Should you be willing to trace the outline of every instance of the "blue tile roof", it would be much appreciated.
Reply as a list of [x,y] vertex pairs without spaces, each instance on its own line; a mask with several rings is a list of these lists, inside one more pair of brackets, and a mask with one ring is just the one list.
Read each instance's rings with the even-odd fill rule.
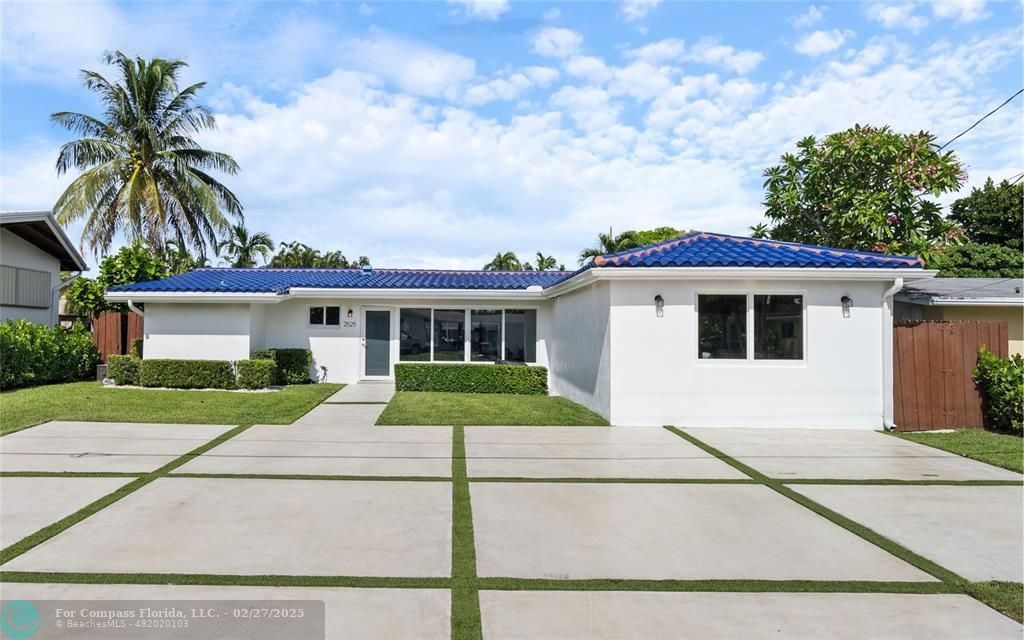
[[584,268],[573,272],[550,271],[542,272],[460,271],[401,269],[374,269],[368,273],[358,269],[336,269],[204,268],[160,280],[113,287],[109,292],[136,292],[285,293],[292,288],[351,289],[428,289],[517,291],[531,286],[550,287],[594,267],[705,267],[876,268],[920,268],[924,266],[920,258],[839,249],[701,232],[697,232],[660,243],[598,257]]
[[850,250],[702,232],[695,232],[670,240],[595,258],[593,266],[602,267],[758,267],[821,268],[921,268],[925,265],[920,258]]

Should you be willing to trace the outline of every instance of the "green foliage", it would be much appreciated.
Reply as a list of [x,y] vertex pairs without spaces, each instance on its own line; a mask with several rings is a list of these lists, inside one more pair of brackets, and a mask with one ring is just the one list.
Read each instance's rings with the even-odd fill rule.
[[101,261],[98,279],[78,278],[65,289],[65,295],[75,312],[84,315],[91,315],[108,310],[125,310],[125,305],[108,303],[102,298],[106,289],[115,286],[155,280],[167,277],[168,273],[162,259],[154,256],[143,242],[137,241],[131,245],[122,247],[116,254],[109,255]]
[[544,271],[559,269],[559,264],[557,260],[554,256],[546,255],[538,251],[536,254],[536,262],[535,269],[538,271]]
[[139,385],[142,359],[133,355],[109,355],[107,359],[107,377],[114,381],[116,385]]
[[608,233],[599,233],[596,246],[582,250],[578,258],[579,265],[583,265],[596,257],[658,243],[684,235],[691,232],[671,227],[660,227],[650,230],[629,230],[616,235],[610,227]]
[[1024,239],[1021,234],[1024,227],[1024,181],[1012,185],[1005,179],[997,187],[989,177],[982,189],[974,188],[968,196],[956,200],[950,207],[950,219],[960,225],[970,240],[980,244],[1000,245],[1014,249],[1018,252],[1024,251]]
[[238,384],[238,388],[249,389],[261,389],[269,386],[274,382],[275,367],[275,363],[273,359],[252,359],[250,360],[241,360],[236,363],[236,369]]
[[78,323],[69,331],[61,328],[34,324],[25,320],[9,321],[0,324],[0,389],[5,389],[86,379],[94,374],[99,355],[93,344],[90,332]]
[[483,266],[483,270],[488,271],[519,271],[523,270],[523,266],[517,256],[514,252],[509,251],[507,252],[497,252],[492,260]]
[[274,384],[279,385],[306,384],[312,382],[309,372],[312,362],[312,353],[310,349],[294,348],[271,348],[256,350],[252,355],[252,359],[269,359],[275,361],[275,369]]
[[143,387],[162,387],[188,389],[235,389],[235,378],[231,362],[218,360],[193,360],[147,359],[141,361],[139,381]]
[[297,242],[283,242],[278,246],[278,251],[266,266],[274,268],[344,268],[370,266],[369,257],[361,256],[356,261],[349,261],[341,251],[321,252],[307,245]]
[[396,391],[415,391],[547,395],[547,369],[542,367],[505,365],[445,364],[414,363],[399,363],[394,366]]
[[144,341],[141,337],[132,341],[129,347],[129,354],[137,358],[143,358],[143,347]]
[[168,275],[176,275],[186,273],[202,267],[209,267],[209,261],[203,256],[197,257],[193,256],[184,243],[176,240],[167,240],[160,254],[160,258],[164,265]]
[[114,307],[104,299],[104,289],[94,279],[79,277],[71,282],[64,290],[64,296],[68,303],[68,311],[83,316],[90,316]]
[[984,415],[988,426],[1005,430],[1022,431],[1022,418],[1024,418],[1024,358],[1017,353],[1006,359],[1002,359],[993,354],[987,347],[982,347],[978,355],[977,364],[973,371],[973,377],[982,394]]
[[243,210],[236,196],[210,174],[215,171],[235,175],[239,165],[227,154],[205,150],[195,141],[204,131],[215,129],[215,119],[207,108],[194,102],[204,83],[196,83],[179,91],[178,78],[187,63],[180,60],[130,58],[118,51],[105,55],[105,62],[115,67],[119,76],[114,82],[93,71],[82,70],[83,85],[97,96],[106,109],[102,117],[64,111],[52,114],[50,120],[80,137],[60,147],[56,165],[58,174],[80,172],[52,207],[59,222],[66,226],[84,217],[83,242],[99,253],[107,251],[118,234],[147,241],[156,254],[168,238],[193,246],[201,256],[215,243],[217,234],[228,230],[230,217],[241,220]]
[[243,223],[233,225],[228,232],[228,237],[217,244],[217,252],[232,260],[232,267],[239,268],[250,268],[255,266],[257,257],[266,260],[275,247],[268,233],[262,232],[250,233]]
[[952,152],[940,153],[934,143],[935,137],[929,133],[901,134],[888,129],[857,125],[851,129],[829,135],[820,141],[809,135],[797,143],[797,152],[782,154],[781,163],[765,170],[765,214],[770,222],[752,228],[754,236],[833,247],[921,256],[927,260],[944,247],[961,241],[960,231],[941,215],[941,206],[926,198],[956,191],[966,178],[961,163]]
[[934,257],[927,265],[929,269],[939,269],[938,277],[958,277],[1019,278],[1024,277],[1024,252],[1006,246],[968,242],[968,243],[951,247]]

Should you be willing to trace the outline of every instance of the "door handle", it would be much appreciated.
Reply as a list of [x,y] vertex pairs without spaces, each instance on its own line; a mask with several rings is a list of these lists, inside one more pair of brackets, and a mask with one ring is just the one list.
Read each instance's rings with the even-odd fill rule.
[[363,337],[361,339],[361,344],[364,349],[366,346],[366,339],[367,338]]

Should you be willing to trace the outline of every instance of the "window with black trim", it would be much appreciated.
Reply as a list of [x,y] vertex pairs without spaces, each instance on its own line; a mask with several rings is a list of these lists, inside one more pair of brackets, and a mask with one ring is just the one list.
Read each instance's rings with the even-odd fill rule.
[[340,326],[340,306],[309,306],[309,325],[314,326]]
[[747,359],[746,295],[715,295],[698,295],[698,353],[700,359]]
[[754,359],[763,360],[803,360],[803,297],[799,295],[784,294],[778,295],[755,295],[753,296],[754,320]]

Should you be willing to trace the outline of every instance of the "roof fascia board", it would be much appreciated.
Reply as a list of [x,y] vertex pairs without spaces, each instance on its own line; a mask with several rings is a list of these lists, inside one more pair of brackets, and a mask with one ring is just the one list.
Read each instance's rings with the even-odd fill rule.
[[50,211],[4,211],[0,217],[0,223],[9,224],[44,221],[54,234],[58,241],[69,254],[80,271],[88,271],[88,266],[81,254],[72,243],[64,231],[55,221]]
[[288,294],[262,293],[191,292],[107,292],[104,297],[106,301],[126,303],[130,300],[134,302],[213,303],[277,303],[290,298]]

